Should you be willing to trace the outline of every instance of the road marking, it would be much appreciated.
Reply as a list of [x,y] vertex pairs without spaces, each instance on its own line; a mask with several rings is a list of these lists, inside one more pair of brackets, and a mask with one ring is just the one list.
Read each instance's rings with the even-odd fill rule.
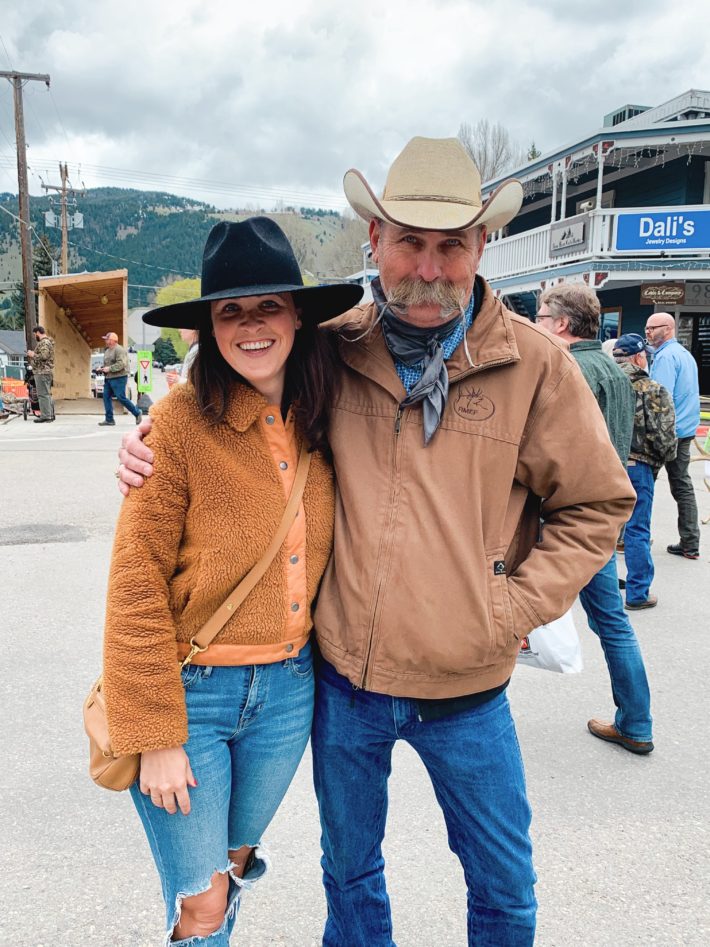
[[0,450],[6,445],[22,443],[30,443],[58,441],[77,439],[83,439],[96,437],[100,437],[105,432],[91,432],[84,434],[71,434],[65,435],[59,434],[46,436],[40,435],[35,437],[21,438],[9,438],[5,441],[0,441]]

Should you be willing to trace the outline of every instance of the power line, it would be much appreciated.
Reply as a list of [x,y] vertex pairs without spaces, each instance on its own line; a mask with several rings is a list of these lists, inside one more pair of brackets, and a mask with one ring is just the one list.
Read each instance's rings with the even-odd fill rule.
[[[173,274],[181,273],[181,268],[167,268],[141,261],[132,260],[89,247],[69,241],[69,245],[77,249],[81,249],[123,262],[154,269]],[[199,278],[198,274],[190,273],[188,276],[192,278]]]
[[13,70],[13,66],[6,46],[5,45],[2,35],[0,35],[0,43],[1,43],[9,64],[11,70]]
[[[125,258],[80,244],[68,240],[68,245],[76,249],[80,249],[122,262],[158,270],[173,274],[178,274],[182,272],[181,268],[177,267],[171,268],[167,268],[145,262],[146,261],[138,261]],[[54,262],[51,256],[47,251],[45,246],[34,226],[30,223],[29,228],[35,236],[39,244],[52,262]],[[10,211],[0,203],[0,210],[10,216],[18,222],[23,223],[20,217]],[[200,278],[199,274],[191,273],[186,274],[188,278]]]
[[66,141],[68,150],[71,151],[71,147],[68,136],[61,118],[57,105],[50,87],[48,87],[49,95],[54,107],[65,141]]
[[[303,206],[312,203],[332,209],[339,209],[347,205],[344,197],[276,186],[243,185],[181,176],[131,170],[81,163],[81,169],[94,175],[125,184],[141,184],[166,188],[175,187],[188,190],[222,194],[248,200],[263,202],[271,201]],[[47,171],[56,166],[54,162],[38,156],[31,161],[35,169]]]
[[228,189],[232,191],[236,189],[240,191],[282,196],[289,196],[298,195],[311,198],[324,197],[332,198],[334,196],[305,190],[271,185],[263,186],[215,181],[179,175],[170,175],[157,172],[147,172],[124,169],[108,166],[100,166],[82,163],[82,168],[96,172],[109,173],[116,176],[129,177],[135,176],[145,179],[177,183],[184,185],[207,187],[211,189]]
[[[37,239],[37,243],[41,248],[51,262],[54,264],[55,262],[51,255],[47,250],[43,240],[41,238],[33,224],[30,221],[28,228],[34,235]],[[13,218],[20,224],[24,224],[24,222],[19,216],[14,214],[1,204],[0,205],[0,210]]]
[[46,140],[50,139],[36,111],[33,106],[34,90],[31,86],[27,91],[25,102],[29,112],[32,116],[34,123],[38,126],[40,135]]

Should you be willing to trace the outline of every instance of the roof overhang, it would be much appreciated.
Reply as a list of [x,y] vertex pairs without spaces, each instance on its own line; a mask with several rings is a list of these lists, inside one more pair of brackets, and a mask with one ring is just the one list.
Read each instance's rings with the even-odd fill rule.
[[113,271],[63,275],[39,278],[39,292],[50,298],[64,315],[75,325],[91,348],[103,347],[102,337],[109,332],[116,332],[122,345],[126,342],[127,285],[128,271],[124,269]]

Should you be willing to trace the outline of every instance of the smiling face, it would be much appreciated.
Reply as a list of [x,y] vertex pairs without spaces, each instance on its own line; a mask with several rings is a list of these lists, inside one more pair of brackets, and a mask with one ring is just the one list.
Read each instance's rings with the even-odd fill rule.
[[433,326],[451,317],[451,306],[462,309],[468,304],[485,243],[485,228],[475,228],[459,231],[429,231],[405,228],[373,219],[370,225],[370,238],[374,258],[379,266],[381,285],[388,300],[401,295],[405,308],[397,314],[404,320],[419,326]]
[[210,304],[214,338],[221,355],[230,366],[264,396],[269,404],[280,405],[283,394],[287,360],[292,348],[296,330],[302,324],[290,293],[284,293],[217,300]]

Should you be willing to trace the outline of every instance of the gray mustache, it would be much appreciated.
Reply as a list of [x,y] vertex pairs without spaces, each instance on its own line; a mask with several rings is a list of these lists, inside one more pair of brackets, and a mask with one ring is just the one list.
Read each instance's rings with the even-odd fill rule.
[[421,280],[405,279],[396,285],[389,294],[388,303],[393,307],[408,308],[413,306],[428,305],[437,305],[443,309],[452,311],[463,308],[462,291],[453,283],[449,281],[440,281],[428,282]]

